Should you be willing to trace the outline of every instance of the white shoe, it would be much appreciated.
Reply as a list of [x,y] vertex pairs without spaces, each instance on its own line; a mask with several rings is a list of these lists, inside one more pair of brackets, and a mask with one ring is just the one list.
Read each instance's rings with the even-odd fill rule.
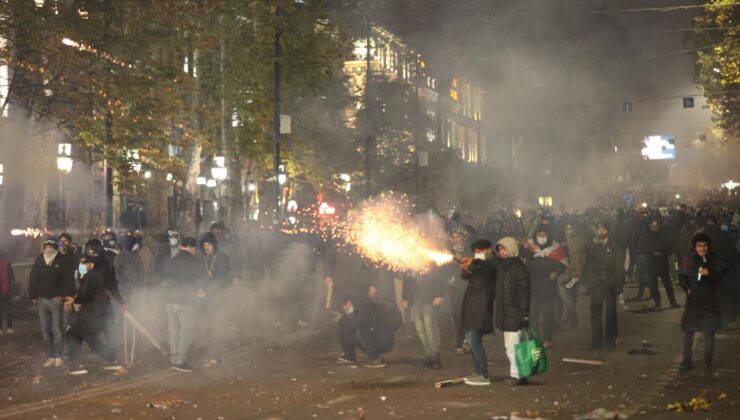
[[62,358],[55,358],[54,361],[54,366],[57,367],[64,367],[65,365],[65,364]]
[[53,367],[55,364],[55,359],[53,358],[48,358],[46,362],[44,363],[43,367],[46,368]]
[[10,335],[14,334],[14,332],[12,328],[7,328],[5,332],[6,334]]
[[84,375],[88,373],[88,370],[83,367],[84,366],[79,366],[78,368],[69,372],[70,375]]

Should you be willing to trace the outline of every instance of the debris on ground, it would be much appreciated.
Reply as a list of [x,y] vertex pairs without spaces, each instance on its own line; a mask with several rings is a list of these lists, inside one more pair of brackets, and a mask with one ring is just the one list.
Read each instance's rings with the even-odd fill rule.
[[43,378],[41,375],[36,375],[32,380],[32,384],[39,384]]
[[595,420],[618,419],[626,419],[627,415],[616,410],[608,410],[602,407],[601,407],[594,410],[583,415],[577,417],[578,420]]
[[566,363],[584,364],[589,365],[599,366],[607,364],[606,363],[606,362],[598,360],[583,359],[569,358],[565,358],[561,360]]
[[510,418],[511,420],[532,419],[541,419],[539,411],[535,410],[523,410],[525,411],[517,412],[511,412],[510,414]]
[[111,414],[118,415],[122,414],[122,409],[120,408],[114,408],[112,409],[111,410]]
[[[687,402],[677,402],[667,405],[667,409],[670,411],[684,412],[699,411],[706,411],[711,408],[712,402],[707,399],[707,395],[711,390],[704,389],[701,394],[693,398]],[[727,399],[727,394],[720,391],[717,397],[717,401],[719,401]]]
[[170,400],[164,400],[146,404],[148,405],[146,406],[152,408],[167,409],[183,405],[187,403],[185,400],[177,399],[172,399]]
[[639,355],[654,356],[658,354],[648,348],[644,347],[639,349],[638,348],[634,348],[630,349],[627,353],[627,355]]

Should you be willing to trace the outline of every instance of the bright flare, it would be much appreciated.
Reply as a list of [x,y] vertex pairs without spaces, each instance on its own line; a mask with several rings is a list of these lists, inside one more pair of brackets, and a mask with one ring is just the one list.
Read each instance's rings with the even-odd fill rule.
[[412,219],[405,205],[390,195],[370,200],[359,209],[350,213],[346,224],[342,230],[347,241],[357,252],[376,265],[385,266],[394,271],[426,272],[436,265],[441,265],[451,262],[453,258],[452,254],[437,245],[440,239],[429,238]]

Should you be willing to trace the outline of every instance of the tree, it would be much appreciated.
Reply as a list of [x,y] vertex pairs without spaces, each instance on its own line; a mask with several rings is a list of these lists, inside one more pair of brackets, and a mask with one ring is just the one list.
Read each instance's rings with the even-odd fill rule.
[[706,3],[703,14],[695,18],[695,30],[694,41],[698,49],[695,76],[697,81],[703,88],[708,105],[714,115],[714,120],[718,128],[724,131],[723,140],[740,137],[740,37],[740,31],[737,23],[740,18],[740,10],[737,0],[714,0]]

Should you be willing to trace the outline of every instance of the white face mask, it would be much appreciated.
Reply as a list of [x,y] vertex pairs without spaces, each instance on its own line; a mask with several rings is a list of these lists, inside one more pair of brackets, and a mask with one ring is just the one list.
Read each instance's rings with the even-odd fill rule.
[[354,306],[353,305],[349,307],[351,308],[348,308],[346,312],[347,314],[348,315],[353,313],[354,311]]
[[175,247],[179,245],[179,238],[170,238],[169,241],[169,243],[171,247]]
[[139,248],[139,244],[137,243],[138,244],[134,244],[134,246],[132,248],[132,252],[134,252],[138,250]]
[[548,243],[548,237],[537,237],[536,241],[538,245],[543,246]]
[[475,253],[474,255],[474,259],[479,260],[487,260],[485,251],[480,253]]

